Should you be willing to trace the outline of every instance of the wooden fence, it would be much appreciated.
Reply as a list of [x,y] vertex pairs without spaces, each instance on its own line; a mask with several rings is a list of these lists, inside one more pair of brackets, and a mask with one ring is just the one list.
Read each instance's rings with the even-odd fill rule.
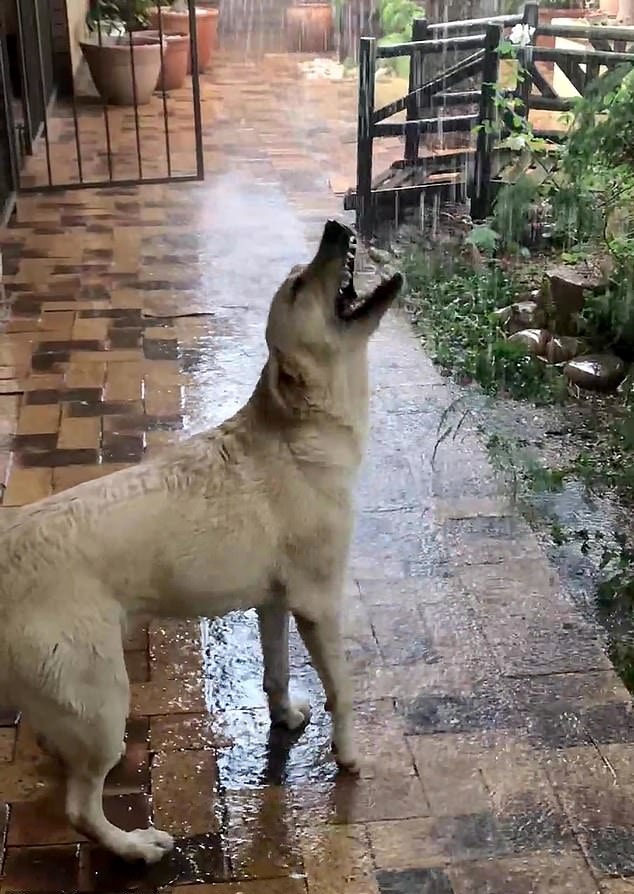
[[[634,53],[626,51],[629,43],[634,41],[634,28],[599,25],[538,25],[539,9],[537,2],[528,2],[520,14],[435,24],[422,19],[414,21],[411,42],[382,47],[374,37],[362,37],[360,43],[357,166],[357,187],[346,194],[343,207],[356,210],[358,232],[366,238],[373,234],[377,208],[397,217],[401,209],[429,196],[470,198],[472,218],[481,220],[489,214],[501,168],[508,159],[508,151],[499,151],[496,138],[500,65],[499,43],[516,24],[531,28],[532,44],[517,49],[518,66],[523,73],[513,89],[501,92],[518,100],[516,112],[525,116],[531,111],[566,112],[574,106],[575,99],[558,95],[551,78],[538,63],[554,63],[581,96],[598,76],[625,62],[634,64]],[[378,109],[374,109],[377,62],[399,56],[410,56],[408,94]],[[374,180],[371,160],[375,138],[401,136],[404,141],[403,157]],[[425,136],[460,132],[470,135],[467,146],[452,152],[419,154],[421,141]],[[450,51],[469,51],[467,56],[426,82],[423,76],[425,58]],[[555,48],[536,45],[540,37],[567,37],[590,42],[589,49]],[[535,134],[551,140],[561,140],[563,131],[536,127]],[[477,88],[453,89],[476,77]],[[471,109],[457,114],[443,114],[455,107]],[[398,113],[406,112],[404,121],[388,122]]]

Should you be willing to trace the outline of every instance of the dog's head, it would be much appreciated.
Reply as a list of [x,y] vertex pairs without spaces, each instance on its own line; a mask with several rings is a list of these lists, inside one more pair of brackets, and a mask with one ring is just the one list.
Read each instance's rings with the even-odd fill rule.
[[315,256],[308,264],[294,267],[275,295],[270,310],[266,336],[272,366],[277,369],[279,392],[295,392],[298,398],[293,403],[321,402],[326,392],[330,395],[342,390],[342,382],[352,383],[354,379],[365,376],[365,348],[370,337],[399,292],[403,281],[400,274],[396,274],[366,294],[358,296],[354,284],[354,269],[356,250],[356,240],[352,230],[340,223],[330,219],[326,224]]

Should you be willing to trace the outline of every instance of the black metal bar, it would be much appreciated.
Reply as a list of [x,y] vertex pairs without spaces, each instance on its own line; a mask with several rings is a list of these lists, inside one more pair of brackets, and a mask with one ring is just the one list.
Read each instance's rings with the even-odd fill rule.
[[420,41],[381,46],[377,47],[377,58],[382,59],[410,55],[414,52],[418,51],[426,53],[441,53],[446,51],[476,49],[481,48],[484,42],[485,33],[461,37],[437,38]]
[[[414,93],[419,104],[428,103],[435,94],[464,80],[480,71],[484,58],[484,49],[474,54],[448,68],[440,75],[418,88]],[[373,120],[375,124],[406,109],[409,97],[404,97],[390,103],[374,112]]]
[[136,79],[135,52],[132,31],[128,29],[128,33],[130,53],[133,98],[134,110],[135,130],[137,153],[138,172],[139,180],[143,181],[143,170],[138,106],[137,88]]
[[[68,190],[93,189],[102,189],[122,188],[139,186],[139,178],[125,178],[117,181],[85,181],[81,183],[75,182],[60,184],[55,184],[51,187],[44,187],[41,185],[20,187],[20,194],[31,194],[59,192]],[[172,183],[181,183],[199,181],[199,174],[188,174],[186,175],[174,175],[170,177],[147,177],[142,181],[142,185],[162,185]]]
[[192,66],[192,95],[195,136],[195,148],[197,179],[204,180],[204,152],[202,132],[202,118],[200,92],[198,47],[195,0],[188,0],[189,21],[190,29],[190,47]]
[[[71,71],[72,84],[71,85],[71,103],[77,159],[77,166],[79,182],[83,184],[83,170],[79,124],[79,118],[77,109],[75,79],[75,73]],[[64,23],[67,45],[70,46],[71,37],[67,17],[64,17]],[[52,19],[50,19],[51,26],[52,31]]]
[[420,135],[424,134],[435,133],[442,129],[443,132],[464,132],[472,130],[478,123],[480,117],[476,114],[456,116],[438,117],[399,122],[375,124],[373,128],[373,137],[402,136],[409,132]]
[[601,65],[612,67],[620,63],[627,63],[634,64],[634,53],[601,52],[592,50],[576,49],[556,49],[540,47],[533,47],[533,56],[535,60],[550,61],[559,64],[561,59],[570,59],[577,60],[580,64],[584,64],[590,60],[595,60]]
[[[424,51],[419,50],[411,54],[410,63],[406,119],[409,121],[419,117],[418,99],[414,92],[423,84],[423,71]],[[409,130],[406,134],[404,160],[408,163],[413,164],[418,156],[420,135],[417,130],[413,131]],[[428,31],[427,19],[419,18],[412,23],[412,42],[425,42]]]
[[[106,142],[106,147],[107,161],[109,181],[112,183],[113,179],[113,160],[111,138],[107,99],[102,96],[102,103],[104,118],[104,122]],[[98,44],[101,48],[103,45],[103,37],[101,28],[102,24],[101,15],[101,8],[98,2],[95,7],[97,18],[97,26]]]
[[9,160],[10,193],[7,197],[5,204],[5,216],[8,218],[15,203],[15,197],[19,183],[19,176],[16,143],[15,145],[16,133],[13,111],[7,87],[10,83],[9,61],[4,31],[0,27],[0,89],[2,93],[0,99],[3,105]]
[[22,0],[17,0],[16,4],[17,18],[19,52],[20,54],[20,73],[22,92],[22,104],[24,119],[24,124],[25,148],[27,153],[31,155],[33,148],[33,144],[35,136],[28,99],[29,90],[28,87],[28,76],[25,50],[26,44],[24,33],[24,26],[22,9],[21,4]]
[[357,231],[362,238],[371,238],[373,227],[372,186],[372,161],[374,128],[373,123],[374,93],[376,65],[376,39],[371,37],[362,37],[360,41],[359,66],[358,129],[357,138],[357,200],[356,215]]
[[471,215],[474,220],[482,220],[489,216],[491,205],[491,187],[492,157],[494,142],[494,130],[496,119],[495,92],[497,88],[499,73],[499,58],[498,49],[502,32],[501,25],[492,24],[487,27],[480,108],[478,117],[479,127],[477,138],[474,169],[474,181],[471,202]]
[[495,16],[468,20],[436,23],[429,25],[430,32],[436,32],[441,31],[446,32],[463,30],[471,28],[480,28],[485,29],[488,24],[498,24],[502,26],[509,27],[523,22],[523,16],[520,14],[509,15]]
[[158,2],[157,7],[158,29],[160,45],[161,79],[161,87],[163,110],[164,130],[165,136],[166,160],[168,176],[171,176],[171,157],[169,127],[169,116],[167,104],[167,97],[165,88],[164,67],[164,56],[165,48],[163,44],[162,4],[162,3]]
[[48,182],[49,186],[53,186],[50,145],[48,126],[48,105],[46,93],[46,88],[44,72],[44,61],[41,36],[41,28],[38,2],[35,0],[34,5],[34,14],[36,45],[37,49],[39,66],[39,83],[42,101],[43,123],[43,132],[45,143],[45,148]]
[[537,36],[546,35],[558,37],[580,38],[592,41],[596,39],[603,40],[623,40],[627,42],[634,42],[634,27],[630,26],[578,25],[540,24],[537,29]]

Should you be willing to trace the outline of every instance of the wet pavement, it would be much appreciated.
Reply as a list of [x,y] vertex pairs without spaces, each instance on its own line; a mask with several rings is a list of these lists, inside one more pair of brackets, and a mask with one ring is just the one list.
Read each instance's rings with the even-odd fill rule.
[[[394,313],[372,343],[372,434],[359,488],[359,517],[347,584],[346,640],[364,768],[360,780],[337,776],[329,751],[329,726],[314,673],[295,634],[292,643],[293,686],[310,694],[314,721],[299,738],[268,729],[255,620],[250,613],[209,622],[154,621],[133,631],[125,645],[133,692],[127,756],[107,781],[106,812],[128,829],[153,821],[177,837],[176,852],[151,870],[123,865],[70,829],[60,816],[60,771],[9,709],[0,714],[0,826],[5,851],[0,891],[195,890],[220,894],[624,894],[634,890],[633,732],[630,698],[606,659],[597,629],[579,614],[530,530],[511,510],[474,434],[443,442],[431,466],[439,422],[453,395],[421,350],[405,321]],[[350,85],[301,82],[294,61],[277,56],[251,63],[225,54],[205,80],[207,181],[200,185],[74,194],[23,201],[16,226],[2,234],[5,284],[12,311],[0,343],[0,470],[5,482],[1,512],[162,451],[165,445],[220,421],[248,396],[264,357],[263,322],[273,290],[291,265],[309,256],[327,215],[340,214],[341,203],[328,184],[353,164],[354,98]]]

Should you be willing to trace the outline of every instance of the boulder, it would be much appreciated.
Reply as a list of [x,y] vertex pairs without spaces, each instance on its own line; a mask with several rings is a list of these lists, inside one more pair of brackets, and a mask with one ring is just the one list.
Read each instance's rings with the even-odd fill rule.
[[530,328],[542,328],[546,322],[546,315],[544,309],[538,305],[538,303],[532,300],[525,300],[497,309],[494,313],[494,317],[498,322],[508,333],[513,334],[522,330]]
[[579,339],[571,336],[553,336],[546,346],[545,355],[549,363],[556,364],[569,361],[587,349],[586,345]]
[[550,335],[548,330],[531,328],[522,330],[509,336],[508,342],[524,349],[526,354],[535,355],[543,354],[550,339]]
[[565,334],[573,334],[577,331],[576,318],[583,309],[586,296],[588,292],[598,293],[605,288],[605,280],[601,275],[587,268],[561,264],[546,271],[545,280],[545,287],[541,293],[541,299],[552,327]]
[[565,365],[564,374],[569,381],[583,389],[599,391],[611,391],[617,388],[625,377],[626,369],[624,362],[613,354],[580,355]]

